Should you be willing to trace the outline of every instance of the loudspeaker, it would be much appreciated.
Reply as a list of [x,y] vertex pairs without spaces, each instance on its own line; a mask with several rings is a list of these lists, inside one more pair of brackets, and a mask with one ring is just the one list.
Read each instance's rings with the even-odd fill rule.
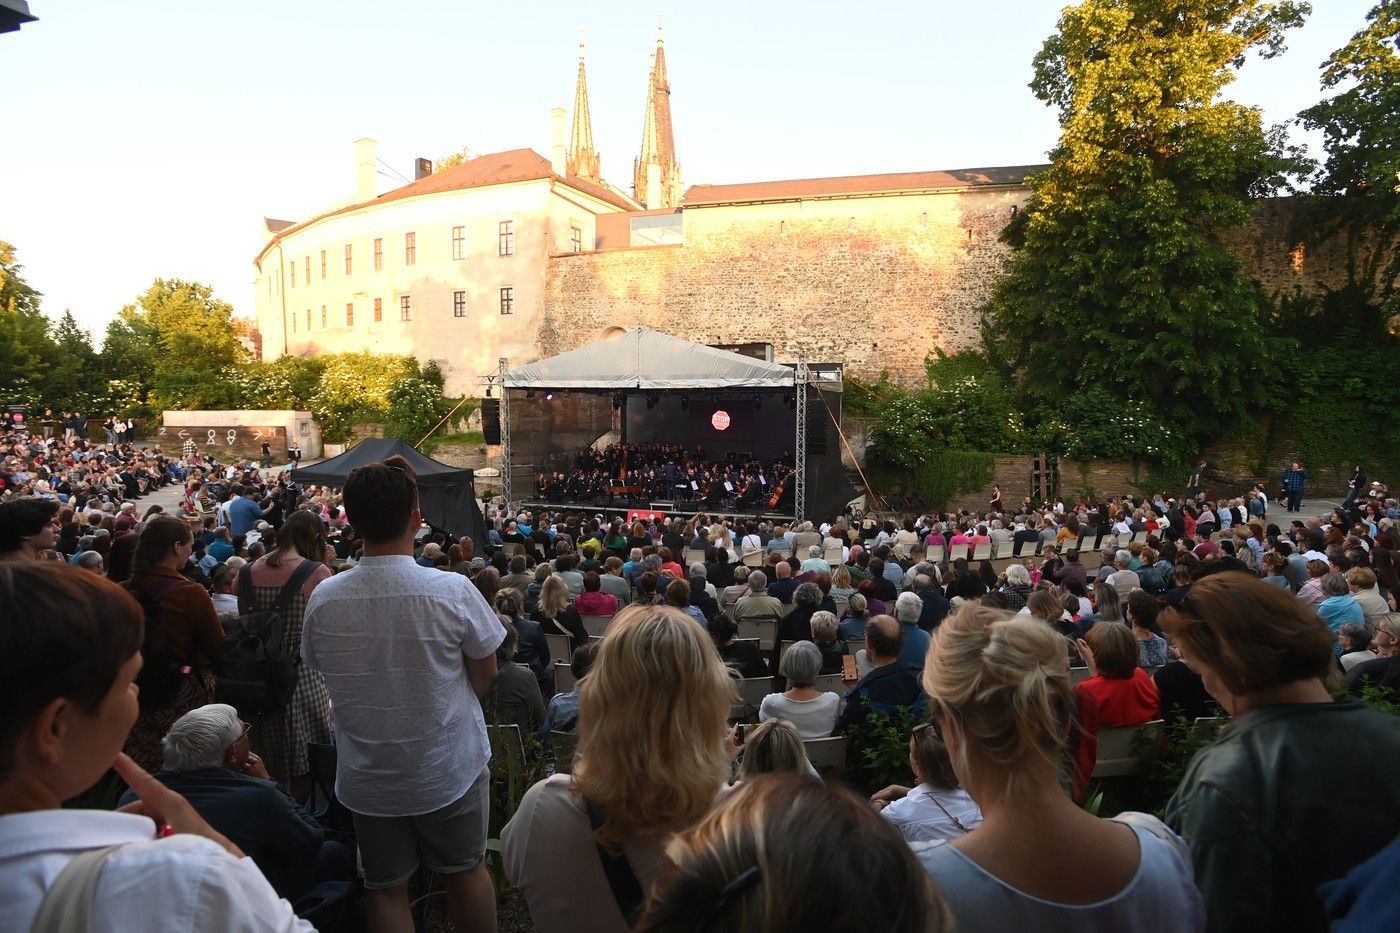
[[481,412],[482,430],[485,442],[489,445],[500,445],[501,439],[500,400],[493,398],[487,398],[482,401]]
[[812,391],[809,397],[806,422],[807,446],[807,452],[809,456],[813,455],[820,456],[826,454],[827,446],[827,429],[830,421],[824,404],[823,406],[819,391]]

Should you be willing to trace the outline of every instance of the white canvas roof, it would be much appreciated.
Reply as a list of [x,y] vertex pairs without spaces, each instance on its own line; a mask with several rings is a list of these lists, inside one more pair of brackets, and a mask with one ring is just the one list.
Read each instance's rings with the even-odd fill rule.
[[779,388],[795,386],[794,369],[699,344],[640,327],[614,337],[506,372],[504,379],[507,388],[570,389],[636,389],[649,390],[721,388]]

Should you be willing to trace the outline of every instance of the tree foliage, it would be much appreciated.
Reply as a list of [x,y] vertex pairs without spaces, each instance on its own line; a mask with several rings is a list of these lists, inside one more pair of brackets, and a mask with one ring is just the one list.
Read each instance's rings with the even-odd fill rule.
[[1336,92],[1302,113],[1299,121],[1310,129],[1321,131],[1326,158],[1315,179],[1314,191],[1326,199],[1318,204],[1322,235],[1341,233],[1347,238],[1349,283],[1360,287],[1359,297],[1389,317],[1400,313],[1400,161],[1400,4],[1382,1],[1367,14],[1367,25],[1323,64],[1322,89]]
[[1012,376],[1027,405],[1074,419],[1096,410],[1094,393],[1105,392],[1114,404],[1146,405],[1187,437],[1203,435],[1268,397],[1267,363],[1282,351],[1263,326],[1270,300],[1221,241],[1221,234],[1249,218],[1251,198],[1275,189],[1298,164],[1277,133],[1264,130],[1258,111],[1219,97],[1249,53],[1277,55],[1287,30],[1302,23],[1308,4],[1257,0],[1090,0],[1064,11],[1057,30],[1035,58],[1035,96],[1058,109],[1061,135],[1049,168],[1029,178],[1033,197],[1006,234],[1014,253],[985,313],[984,339],[992,358]]

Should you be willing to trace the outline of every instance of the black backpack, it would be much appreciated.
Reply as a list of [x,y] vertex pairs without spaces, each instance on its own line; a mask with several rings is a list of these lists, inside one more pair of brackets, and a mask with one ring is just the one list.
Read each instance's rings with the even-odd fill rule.
[[183,687],[197,676],[194,666],[187,660],[179,657],[166,637],[164,622],[165,610],[159,599],[163,594],[185,580],[166,580],[152,590],[146,590],[130,579],[121,584],[141,605],[144,619],[144,630],[141,650],[143,665],[135,680],[139,688],[139,708],[142,712],[173,707]]
[[221,654],[221,667],[216,689],[216,701],[234,706],[245,718],[279,711],[289,705],[295,689],[300,658],[289,656],[286,643],[284,613],[289,601],[318,565],[313,560],[303,560],[280,591],[273,610],[251,610],[252,591],[251,564],[241,567],[239,578],[239,607],[242,614],[227,626]]

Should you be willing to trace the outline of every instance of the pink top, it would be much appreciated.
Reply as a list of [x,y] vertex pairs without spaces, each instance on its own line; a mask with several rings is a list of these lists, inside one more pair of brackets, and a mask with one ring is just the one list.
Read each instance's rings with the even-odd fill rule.
[[[267,565],[265,557],[255,562],[252,568],[251,575],[253,584],[257,586],[281,586],[289,580],[296,569],[305,559],[299,556],[288,556],[275,568]],[[322,563],[310,575],[301,588],[302,594],[308,598],[319,582],[332,576],[331,570]]]

